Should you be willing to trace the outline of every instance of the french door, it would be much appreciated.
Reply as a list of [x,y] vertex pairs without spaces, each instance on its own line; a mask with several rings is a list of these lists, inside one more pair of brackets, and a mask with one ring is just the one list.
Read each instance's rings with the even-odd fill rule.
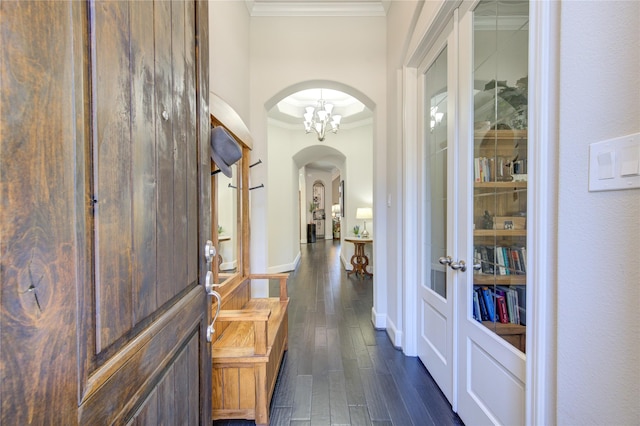
[[419,70],[422,112],[420,116],[422,143],[421,234],[417,316],[417,350],[419,356],[465,424],[525,424],[527,269],[532,266],[526,262],[527,172],[528,145],[527,132],[528,30],[528,1],[483,0],[463,4],[425,58]]
[[418,306],[417,353],[449,401],[453,403],[453,347],[454,301],[453,288],[454,270],[448,267],[453,261],[451,254],[455,232],[450,214],[456,211],[456,199],[450,195],[454,186],[453,159],[450,147],[455,139],[453,135],[455,123],[455,77],[450,66],[455,60],[456,52],[452,19],[420,67],[423,75],[420,82],[424,96],[420,110],[423,140],[418,149],[422,151],[422,162],[426,167],[422,168],[421,189],[423,201],[420,206],[422,219],[421,224],[424,244],[418,249],[422,268],[418,290]]

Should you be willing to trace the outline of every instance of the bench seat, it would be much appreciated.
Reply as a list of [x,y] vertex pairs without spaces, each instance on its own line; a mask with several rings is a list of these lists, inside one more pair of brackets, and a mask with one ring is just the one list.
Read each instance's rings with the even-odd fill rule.
[[227,419],[242,419],[255,420],[256,424],[269,424],[269,407],[281,363],[288,344],[288,306],[289,300],[286,294],[286,275],[282,281],[283,274],[278,274],[275,278],[281,278],[280,297],[260,298],[249,298],[240,309],[224,309],[224,302],[216,323],[229,323],[224,330],[212,344],[212,416],[214,420]]

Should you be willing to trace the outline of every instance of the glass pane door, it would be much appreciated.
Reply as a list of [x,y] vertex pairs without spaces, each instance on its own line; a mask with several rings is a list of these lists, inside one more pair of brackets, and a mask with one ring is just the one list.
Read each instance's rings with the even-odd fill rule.
[[422,154],[422,171],[421,194],[422,198],[420,227],[423,231],[422,246],[420,252],[421,277],[418,289],[418,311],[419,315],[418,346],[418,355],[448,400],[453,402],[453,310],[451,277],[454,271],[446,266],[452,249],[448,236],[452,234],[448,229],[453,224],[448,218],[452,201],[448,196],[451,179],[448,175],[449,149],[449,125],[448,114],[453,106],[448,103],[449,83],[448,56],[452,54],[448,46],[450,32],[444,32],[442,36],[444,45],[438,44],[428,56],[430,61],[424,64],[424,96],[422,106],[423,144],[420,150]]
[[527,160],[527,112],[528,50],[528,2],[512,1],[482,1],[475,10],[473,28],[474,142],[473,186],[474,243],[474,275],[472,291],[473,317],[521,351],[525,352],[526,319],[526,282]]
[[431,265],[427,287],[445,299],[447,295],[446,266],[440,263],[438,259],[447,257],[447,163],[448,159],[447,114],[447,49],[445,48],[425,74],[426,104],[424,122],[430,124],[425,134],[426,174],[426,181],[424,198],[426,202],[425,210],[427,214],[425,218],[425,226],[430,236],[425,252],[424,265]]

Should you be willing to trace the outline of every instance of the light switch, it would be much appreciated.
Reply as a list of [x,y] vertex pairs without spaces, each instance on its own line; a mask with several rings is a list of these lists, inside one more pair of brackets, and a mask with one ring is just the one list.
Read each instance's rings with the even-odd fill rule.
[[621,169],[621,177],[638,176],[640,173],[640,147],[630,147],[623,150]]
[[589,149],[589,191],[605,191],[625,189],[640,188],[640,133],[629,135],[590,144]]
[[606,152],[598,155],[598,179],[602,180],[605,179],[613,179],[615,175],[614,176],[614,172],[615,152]]

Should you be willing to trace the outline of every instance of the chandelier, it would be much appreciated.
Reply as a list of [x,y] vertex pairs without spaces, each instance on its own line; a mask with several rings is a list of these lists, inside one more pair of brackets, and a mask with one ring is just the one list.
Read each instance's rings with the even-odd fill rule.
[[322,89],[320,92],[320,97],[315,107],[309,106],[305,108],[306,112],[304,115],[304,123],[306,134],[310,133],[313,129],[316,133],[319,141],[324,141],[327,129],[336,134],[340,126],[341,116],[339,115],[332,115],[333,104],[327,103],[322,97]]

